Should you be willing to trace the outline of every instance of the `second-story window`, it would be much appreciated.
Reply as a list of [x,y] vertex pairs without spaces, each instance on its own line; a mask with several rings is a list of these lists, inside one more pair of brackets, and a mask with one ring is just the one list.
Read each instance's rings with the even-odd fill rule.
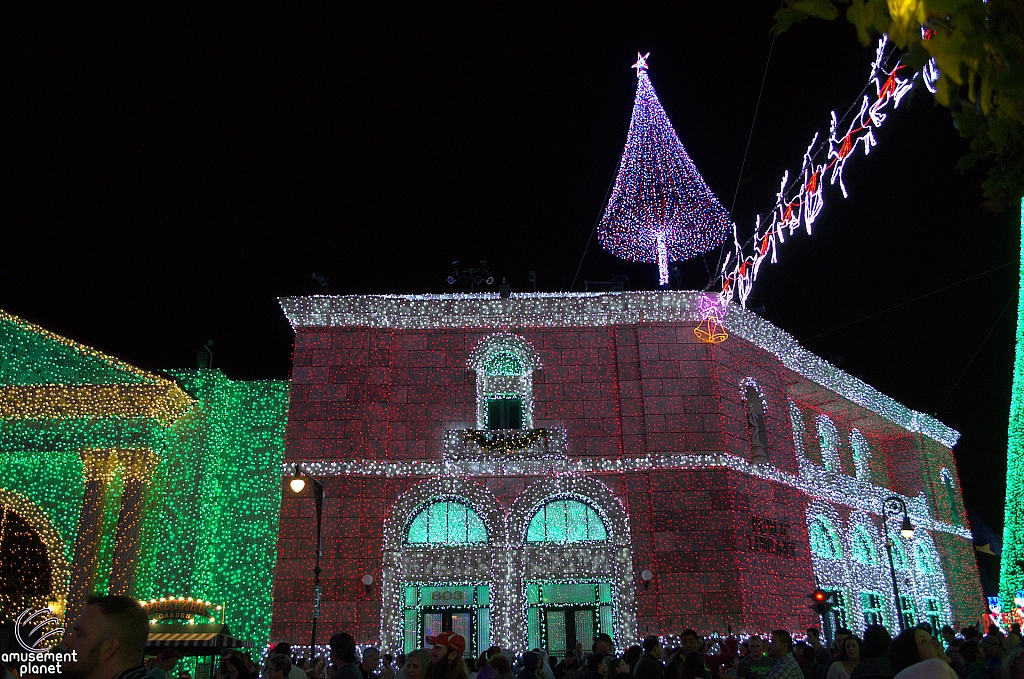
[[532,347],[523,337],[507,334],[497,334],[486,338],[477,345],[470,359],[469,367],[476,372],[477,410],[477,429],[500,430],[533,429],[533,372],[540,367]]

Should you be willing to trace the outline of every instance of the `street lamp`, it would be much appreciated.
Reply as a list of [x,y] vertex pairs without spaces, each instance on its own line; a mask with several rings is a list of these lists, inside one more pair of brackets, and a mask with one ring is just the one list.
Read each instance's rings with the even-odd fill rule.
[[914,528],[909,518],[906,505],[902,498],[895,496],[891,496],[884,499],[882,505],[883,529],[885,536],[885,543],[889,566],[898,621],[901,633],[907,626],[904,618],[897,584],[897,580],[892,553],[892,541],[888,527],[888,515],[887,510],[889,506],[902,513],[903,517],[899,534],[904,538],[911,539],[914,533]]
[[307,479],[313,484],[316,513],[316,553],[314,571],[314,593],[312,623],[310,657],[311,664],[315,656],[315,647],[317,632],[317,624],[320,613],[321,589],[319,582],[319,577],[321,572],[320,559],[322,551],[321,542],[322,508],[324,497],[324,487],[321,481],[301,470],[299,466],[295,464],[293,476],[289,483],[290,489],[297,494],[301,493],[305,488]]

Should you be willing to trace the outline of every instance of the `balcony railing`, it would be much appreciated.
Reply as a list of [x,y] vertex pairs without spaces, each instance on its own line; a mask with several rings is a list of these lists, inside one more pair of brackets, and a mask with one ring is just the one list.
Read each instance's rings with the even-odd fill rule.
[[567,458],[567,431],[559,426],[524,430],[477,430],[473,429],[449,430],[445,432],[444,459],[449,462],[464,461],[477,461],[501,459],[510,460],[563,460]]

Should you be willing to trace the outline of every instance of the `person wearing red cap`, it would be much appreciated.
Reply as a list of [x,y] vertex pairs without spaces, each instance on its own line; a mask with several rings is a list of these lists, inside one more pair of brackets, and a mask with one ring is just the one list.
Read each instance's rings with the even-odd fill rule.
[[426,638],[428,643],[432,645],[431,660],[427,670],[425,679],[466,679],[468,675],[463,657],[466,649],[466,642],[464,637],[453,632],[441,632],[440,634]]

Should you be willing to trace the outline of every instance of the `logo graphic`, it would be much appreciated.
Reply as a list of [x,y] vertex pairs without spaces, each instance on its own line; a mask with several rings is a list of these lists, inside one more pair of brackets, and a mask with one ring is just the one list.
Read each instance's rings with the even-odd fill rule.
[[[58,627],[40,635],[34,644],[26,642],[25,636],[29,641],[36,637],[37,633],[48,624],[59,623],[59,619],[47,608],[35,609],[30,607],[19,614],[14,629],[16,639],[19,645],[26,651],[30,653],[42,653],[47,651],[49,647],[45,643],[52,637],[64,634],[64,628]],[[26,633],[22,629],[31,626],[31,630]]]

